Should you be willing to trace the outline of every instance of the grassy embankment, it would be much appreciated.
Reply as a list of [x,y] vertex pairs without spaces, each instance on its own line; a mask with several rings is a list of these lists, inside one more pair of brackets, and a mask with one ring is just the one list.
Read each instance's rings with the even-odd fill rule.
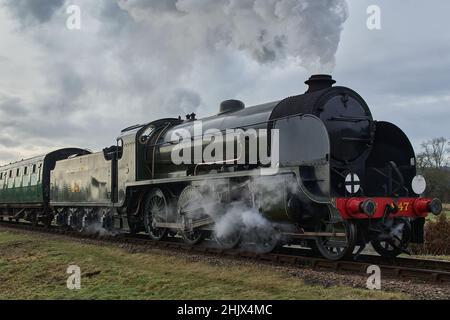
[[[450,256],[448,255],[449,249],[449,239],[450,208],[450,204],[444,204],[442,214],[438,216],[430,215],[427,218],[427,225],[425,226],[426,244],[418,246],[411,251],[415,253],[414,258],[420,258],[450,261]],[[442,220],[443,216],[446,217],[446,221]],[[434,255],[439,254],[441,255]]]
[[[328,287],[307,285],[300,279],[275,270],[271,267],[247,264],[233,265],[229,263],[219,264],[206,261],[194,261],[183,256],[163,254],[157,251],[150,253],[131,253],[124,249],[108,245],[104,246],[93,244],[88,244],[75,240],[60,238],[49,238],[44,235],[19,233],[0,230],[0,299],[385,299],[408,298],[399,294],[371,291],[347,287]],[[67,276],[66,271],[68,266],[73,264],[80,266],[82,274],[81,290],[75,291],[68,290],[66,286]]]

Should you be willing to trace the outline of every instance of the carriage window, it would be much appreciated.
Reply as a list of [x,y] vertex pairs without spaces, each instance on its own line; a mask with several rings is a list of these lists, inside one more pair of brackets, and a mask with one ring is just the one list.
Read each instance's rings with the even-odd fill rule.
[[35,174],[36,172],[36,164],[34,164],[32,168],[32,173]]
[[25,167],[24,170],[24,175],[28,175],[28,167]]
[[10,170],[9,173],[9,178],[12,178],[12,170]]
[[20,169],[19,167],[16,171],[16,177],[19,177],[20,173]]

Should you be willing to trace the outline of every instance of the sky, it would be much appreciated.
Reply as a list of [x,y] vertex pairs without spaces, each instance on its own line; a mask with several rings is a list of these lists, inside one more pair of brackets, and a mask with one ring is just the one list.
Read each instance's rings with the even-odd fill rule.
[[[417,148],[422,141],[437,137],[450,137],[450,1],[439,0],[163,0],[0,0],[0,165],[36,155],[62,147],[80,147],[98,150],[114,144],[121,129],[137,123],[145,123],[164,117],[175,117],[194,112],[200,117],[217,114],[221,100],[233,98],[243,100],[248,106],[280,99],[306,91],[305,81],[312,73],[331,73],[339,85],[348,86],[361,94],[370,106],[375,119],[393,122],[405,131]],[[380,29],[370,30],[367,25],[369,5],[377,5],[380,9]],[[73,11],[66,12],[74,6],[80,9],[80,29],[73,28]]]

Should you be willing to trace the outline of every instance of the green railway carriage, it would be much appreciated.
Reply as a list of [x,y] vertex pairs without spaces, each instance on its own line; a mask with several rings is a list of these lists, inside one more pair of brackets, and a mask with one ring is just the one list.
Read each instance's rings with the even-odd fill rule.
[[54,151],[47,154],[13,163],[0,167],[0,214],[11,216],[12,213],[16,218],[20,218],[26,213],[24,209],[45,209],[48,205],[50,193],[50,173],[54,168],[57,161],[81,154],[88,154],[90,151],[76,148],[67,148]]
[[0,204],[3,206],[8,206],[30,204],[35,204],[35,205],[43,203],[43,189],[42,184],[43,164],[44,156],[39,156],[11,164],[0,168]]

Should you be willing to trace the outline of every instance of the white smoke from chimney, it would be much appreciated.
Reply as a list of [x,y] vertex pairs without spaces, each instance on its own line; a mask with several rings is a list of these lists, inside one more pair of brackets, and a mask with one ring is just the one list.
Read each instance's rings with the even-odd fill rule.
[[330,73],[335,66],[335,54],[339,44],[343,23],[348,19],[348,9],[345,0],[184,0],[118,0],[121,8],[129,13],[135,21],[146,26],[153,32],[158,32],[164,35],[164,43],[155,44],[155,48],[170,48],[184,52],[188,58],[192,54],[232,49],[242,51],[261,64],[283,62],[287,59],[294,59],[311,73],[321,72]]

